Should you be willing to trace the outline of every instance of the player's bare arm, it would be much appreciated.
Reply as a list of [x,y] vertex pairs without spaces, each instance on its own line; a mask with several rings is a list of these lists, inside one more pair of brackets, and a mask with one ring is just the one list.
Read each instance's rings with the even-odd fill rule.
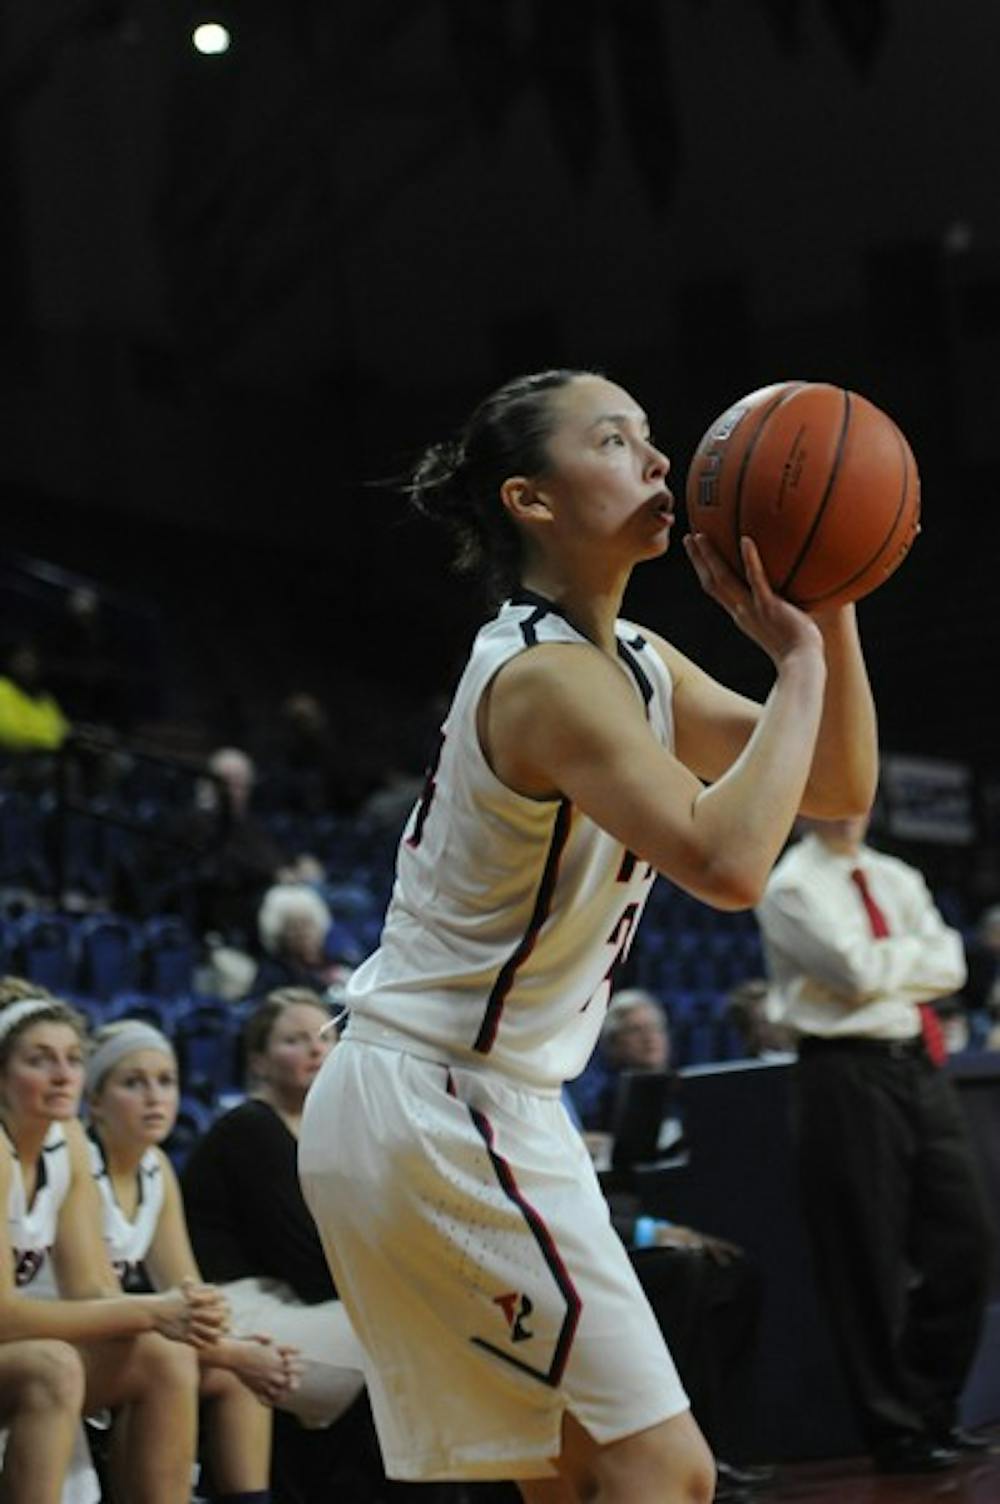
[[[860,642],[853,604],[811,616],[821,635],[827,664],[827,677],[820,726],[800,812],[818,818],[840,818],[867,811],[873,802],[877,777],[877,730],[874,706]],[[708,782],[720,778],[742,752],[762,712],[759,704],[725,687],[660,636],[643,630],[664,660],[673,680],[677,757]],[[747,609],[750,592],[706,541],[696,540],[691,555],[706,591],[728,610],[742,630],[752,619]],[[754,630],[747,633],[769,650]]]
[[821,709],[824,670],[819,645],[789,653],[779,669],[778,681],[745,748],[727,772],[710,788],[654,738],[624,670],[598,650],[585,645],[549,644],[520,655],[497,675],[482,708],[479,731],[485,754],[502,782],[531,798],[564,795],[631,850],[699,898],[723,909],[753,905],[784,843],[800,802]]

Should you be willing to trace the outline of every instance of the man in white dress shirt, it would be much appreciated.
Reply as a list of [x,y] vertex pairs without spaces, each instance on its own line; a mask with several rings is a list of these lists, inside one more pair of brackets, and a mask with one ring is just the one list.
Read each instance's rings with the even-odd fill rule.
[[954,1465],[960,1451],[985,1444],[958,1426],[957,1402],[978,1344],[988,1287],[990,1252],[989,1222],[961,1107],[944,1069],[940,1028],[930,1002],[958,991],[966,980],[962,936],[945,924],[920,873],[864,844],[867,819],[808,823],[806,836],[777,863],[758,909],[770,974],[783,1017],[798,1033],[795,1115],[802,1206],[851,1397],[875,1466],[886,1472],[931,1472]]

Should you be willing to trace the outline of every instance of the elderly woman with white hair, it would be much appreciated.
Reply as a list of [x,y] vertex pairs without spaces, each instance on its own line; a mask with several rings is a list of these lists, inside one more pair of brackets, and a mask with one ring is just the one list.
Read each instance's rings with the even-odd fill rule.
[[[671,1042],[667,1015],[659,999],[645,988],[619,989],[612,995],[601,1030],[598,1049],[584,1073],[566,1086],[584,1128],[604,1132],[610,1130],[620,1073],[624,1070],[662,1072],[670,1068]],[[670,1142],[677,1136],[671,1131]]]
[[346,969],[360,958],[356,939],[335,920],[328,905],[318,891],[308,883],[281,883],[270,888],[265,895],[258,914],[258,934],[265,956],[253,990],[260,995],[281,986],[303,986],[322,990],[343,983]]

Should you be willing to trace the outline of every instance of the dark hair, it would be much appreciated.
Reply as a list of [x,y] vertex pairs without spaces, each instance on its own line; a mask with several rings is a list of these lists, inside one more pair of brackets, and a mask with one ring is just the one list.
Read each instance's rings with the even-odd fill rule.
[[484,572],[489,586],[498,598],[507,594],[519,580],[522,542],[499,498],[500,487],[512,474],[535,475],[544,471],[548,462],[545,445],[552,429],[551,394],[590,372],[570,369],[554,369],[513,378],[481,402],[455,438],[430,446],[416,464],[406,490],[417,509],[449,530],[455,543],[454,566],[459,572]]
[[311,1006],[331,1018],[331,1009],[322,995],[308,988],[290,986],[272,990],[246,1019],[242,1036],[242,1047],[245,1071],[249,1069],[251,1057],[266,1051],[275,1024],[283,1012],[291,1006],[300,1005]]

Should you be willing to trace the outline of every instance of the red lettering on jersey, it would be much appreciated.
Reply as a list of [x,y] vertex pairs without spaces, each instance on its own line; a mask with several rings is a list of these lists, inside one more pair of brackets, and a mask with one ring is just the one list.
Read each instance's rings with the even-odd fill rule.
[[414,849],[420,845],[426,820],[436,791],[436,777],[445,740],[445,733],[442,731],[433,757],[428,767],[422,792],[416,811],[411,832],[406,838],[406,844]]
[[599,986],[579,1011],[586,1011],[602,990],[606,988],[605,1007],[610,999],[615,975],[620,965],[627,956],[638,921],[639,906],[635,901],[626,905],[607,939],[606,943],[615,947],[613,956],[606,972]]
[[493,1302],[501,1307],[506,1319],[508,1326],[513,1326],[515,1318],[517,1307],[521,1297],[516,1291],[495,1297]]

